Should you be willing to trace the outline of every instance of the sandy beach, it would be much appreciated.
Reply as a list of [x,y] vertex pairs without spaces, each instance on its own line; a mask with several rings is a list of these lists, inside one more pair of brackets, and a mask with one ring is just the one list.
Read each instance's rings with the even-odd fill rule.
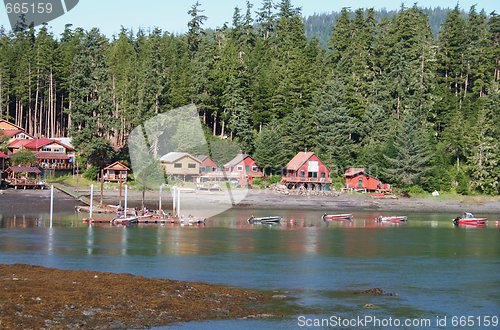
[[[251,190],[233,207],[263,209],[267,208],[280,209],[299,209],[322,210],[330,212],[341,210],[354,212],[359,211],[389,211],[461,213],[465,211],[488,214],[500,214],[500,197],[468,196],[449,198],[444,197],[381,199],[374,199],[368,194],[341,194],[337,196],[329,195],[325,196],[285,195],[267,190]],[[7,213],[21,212],[25,214],[45,212],[49,212],[50,190],[9,190],[0,191],[0,210]],[[230,203],[222,192],[204,192],[186,193],[184,199],[186,208],[201,208],[219,203],[229,207]],[[56,190],[54,208],[56,212],[63,211],[69,212],[74,210],[75,206],[84,204]],[[146,207],[152,209],[158,209],[159,195],[157,191],[146,191],[145,198]],[[115,190],[104,190],[103,205],[117,205],[119,201],[119,193]],[[141,204],[142,191],[128,190],[128,206],[140,208]],[[172,200],[170,192],[164,192],[162,202],[163,208],[171,208]],[[80,189],[78,193],[89,196],[90,190]],[[99,192],[96,192],[95,200],[100,201]]]

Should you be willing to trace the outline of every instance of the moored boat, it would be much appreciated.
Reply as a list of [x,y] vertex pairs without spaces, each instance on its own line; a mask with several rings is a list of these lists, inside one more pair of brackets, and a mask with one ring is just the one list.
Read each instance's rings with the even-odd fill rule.
[[375,220],[379,223],[406,223],[408,219],[407,220],[407,216],[380,216]]
[[265,224],[280,223],[282,218],[283,217],[278,216],[258,217],[251,216],[247,221],[252,224]]
[[323,220],[326,221],[350,221],[353,219],[353,215],[351,214],[343,214],[329,215],[325,213],[322,217]]
[[453,224],[456,225],[484,225],[486,224],[488,219],[483,217],[475,217],[472,213],[468,212],[465,212],[462,217],[459,216],[452,220]]
[[139,218],[137,217],[139,216],[130,216],[128,217],[118,217],[111,220],[111,223],[114,224],[125,224],[123,225],[138,223]]

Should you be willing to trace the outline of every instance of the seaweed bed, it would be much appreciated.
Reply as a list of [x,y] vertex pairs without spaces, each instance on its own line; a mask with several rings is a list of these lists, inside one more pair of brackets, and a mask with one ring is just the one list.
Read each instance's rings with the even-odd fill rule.
[[[125,274],[106,273],[82,270],[63,270],[30,265],[16,264],[12,265],[0,265],[0,329],[25,329],[38,328],[55,329],[66,328],[105,329],[145,328],[197,320],[249,318],[264,317],[281,317],[268,308],[269,303],[275,299],[269,294],[211,284],[184,282],[166,279],[157,279]],[[281,315],[286,308],[282,307],[277,309]]]

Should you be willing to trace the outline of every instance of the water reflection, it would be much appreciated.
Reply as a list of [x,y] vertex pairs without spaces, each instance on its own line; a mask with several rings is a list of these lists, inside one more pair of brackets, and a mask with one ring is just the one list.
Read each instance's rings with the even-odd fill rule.
[[[449,214],[409,214],[409,224],[392,226],[377,224],[374,219],[379,214],[367,212],[354,213],[354,222],[325,222],[321,219],[322,211],[277,210],[232,210],[206,222],[206,226],[147,225],[114,227],[109,224],[97,225],[82,224],[81,215],[69,214],[58,214],[54,221],[54,228],[48,228],[48,216],[44,214],[33,217],[4,215],[0,217],[0,263],[31,263],[55,267],[131,273],[147,276],[220,283],[264,290],[283,289],[298,299],[297,303],[348,316],[355,316],[366,302],[382,306],[376,312],[382,317],[390,315],[413,315],[417,313],[458,315],[462,313],[489,315],[499,310],[500,282],[498,278],[500,251],[499,229],[492,223],[485,228],[454,228]],[[401,295],[388,298],[339,296],[339,292],[380,287]],[[248,224],[247,219],[252,216],[281,215],[286,219],[281,225],[265,226]],[[456,301],[467,301],[468,310],[461,310]]]

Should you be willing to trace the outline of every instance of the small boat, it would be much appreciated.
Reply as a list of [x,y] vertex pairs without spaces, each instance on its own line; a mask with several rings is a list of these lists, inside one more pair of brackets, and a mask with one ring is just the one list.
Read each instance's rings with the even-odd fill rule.
[[468,212],[465,212],[462,217],[459,216],[452,220],[453,224],[456,225],[485,225],[488,219],[487,218],[483,218],[475,217],[472,213]]
[[251,216],[247,221],[252,224],[265,224],[280,223],[282,217],[278,216],[258,217]]
[[325,213],[322,217],[323,220],[326,221],[350,221],[353,219],[353,215],[351,214],[343,214],[329,215]]
[[206,219],[207,218],[197,217],[188,217],[186,218],[182,218],[180,219],[180,223],[185,224],[204,224]]
[[406,223],[407,221],[407,216],[380,216],[375,220],[379,223]]
[[111,220],[111,223],[114,224],[122,224],[126,225],[131,224],[138,223],[139,218],[137,217],[139,216],[131,216],[127,217],[117,217]]

